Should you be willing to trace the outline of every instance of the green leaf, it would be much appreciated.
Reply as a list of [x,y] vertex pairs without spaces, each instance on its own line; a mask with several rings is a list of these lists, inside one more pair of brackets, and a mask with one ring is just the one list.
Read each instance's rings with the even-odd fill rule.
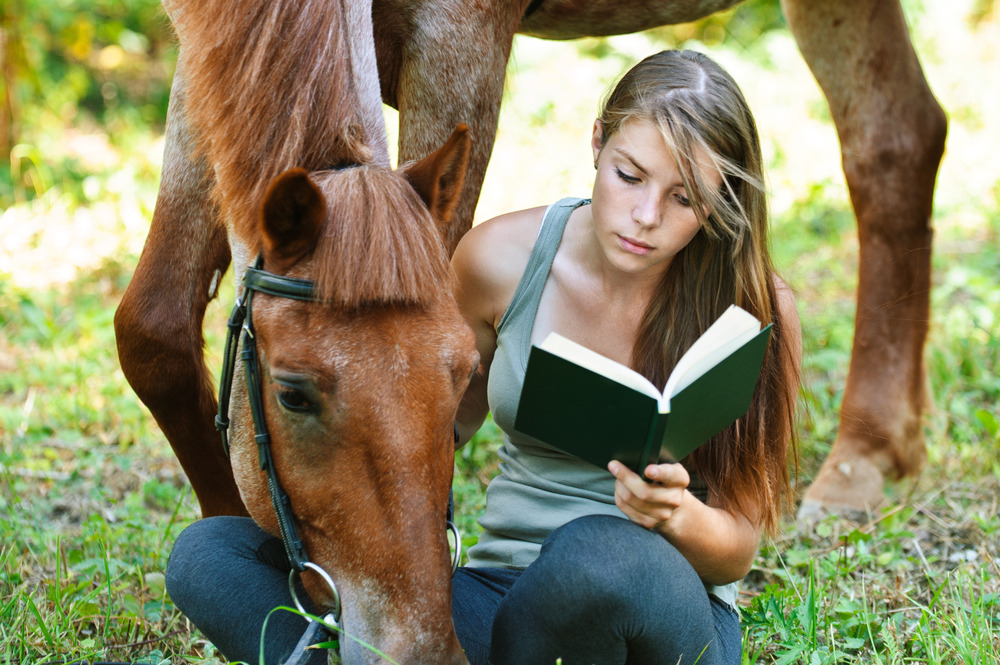
[[857,637],[849,637],[844,639],[842,645],[844,649],[851,650],[856,650],[860,649],[865,645],[866,641],[865,639]]
[[984,409],[977,409],[974,414],[987,431],[992,438],[1000,438],[1000,422],[994,414]]
[[793,646],[783,653],[778,659],[774,661],[774,665],[790,665],[796,662],[805,651],[804,647],[798,646]]

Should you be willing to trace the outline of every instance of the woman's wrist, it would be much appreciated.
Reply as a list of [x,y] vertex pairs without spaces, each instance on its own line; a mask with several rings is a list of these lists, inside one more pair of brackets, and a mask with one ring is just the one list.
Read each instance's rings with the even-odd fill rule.
[[734,514],[724,509],[706,504],[686,490],[685,496],[676,512],[656,530],[685,556],[702,579],[710,584],[723,585],[743,578],[751,567],[759,544],[760,530],[741,514]]

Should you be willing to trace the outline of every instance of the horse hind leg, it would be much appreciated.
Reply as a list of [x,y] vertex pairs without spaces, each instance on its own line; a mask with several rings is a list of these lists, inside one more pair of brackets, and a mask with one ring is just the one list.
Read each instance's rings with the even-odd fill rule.
[[217,404],[204,361],[202,327],[206,306],[214,295],[214,288],[231,260],[225,229],[217,222],[208,195],[210,183],[204,161],[192,158],[193,142],[184,117],[182,70],[178,69],[172,92],[162,178],[152,223],[136,271],[114,316],[120,366],[133,389],[149,409],[171,445],[193,487],[205,516],[220,514],[246,514],[231,469],[213,425]]
[[917,474],[926,458],[920,423],[927,390],[922,357],[929,317],[932,200],[937,171],[944,149],[947,119],[928,86],[912,46],[899,3],[879,0],[854,0],[836,3],[783,0],[784,10],[800,48],[828,100],[842,146],[843,164],[859,229],[860,255],[855,336],[836,442],[804,498],[798,515],[805,521],[826,513],[866,513],[884,504],[884,480]]

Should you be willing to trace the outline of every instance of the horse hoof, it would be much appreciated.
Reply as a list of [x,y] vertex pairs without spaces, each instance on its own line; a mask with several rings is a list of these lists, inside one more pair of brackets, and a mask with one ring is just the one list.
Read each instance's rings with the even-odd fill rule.
[[800,527],[810,531],[814,529],[816,525],[832,517],[843,521],[861,524],[870,521],[873,512],[842,505],[830,505],[807,499],[803,499],[796,514],[796,522]]
[[826,461],[801,502],[797,515],[797,522],[802,526],[810,527],[831,515],[857,522],[867,522],[887,504],[884,492],[884,476],[882,470],[872,461],[860,457],[850,461],[837,461],[831,456]]

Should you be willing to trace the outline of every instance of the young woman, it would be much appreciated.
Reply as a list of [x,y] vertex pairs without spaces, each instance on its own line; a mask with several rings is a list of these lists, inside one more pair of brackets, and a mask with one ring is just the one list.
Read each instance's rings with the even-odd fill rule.
[[[625,664],[740,663],[741,643],[735,584],[750,569],[762,532],[775,530],[789,486],[787,468],[798,383],[800,333],[793,295],[774,273],[767,249],[767,216],[760,149],[755,122],[737,85],[716,63],[698,53],[668,50],[645,59],[626,74],[610,94],[594,127],[592,142],[596,176],[591,200],[565,199],[549,207],[514,212],[477,225],[464,238],[453,256],[459,304],[475,334],[482,363],[460,407],[457,424],[461,442],[469,440],[489,412],[505,434],[499,476],[489,484],[481,538],[453,579],[453,616],[458,637],[471,663],[534,665]],[[643,471],[650,482],[615,461],[603,470],[517,433],[513,426],[530,345],[554,331],[636,369],[661,387],[679,356],[728,306],[735,303],[774,327],[761,376],[748,414],[679,464],[652,465]],[[287,568],[281,544],[244,518],[214,518],[193,524],[177,540],[166,576],[171,597],[229,658],[256,659],[260,624],[270,608],[287,603]],[[269,652],[287,654],[305,627],[297,616],[281,613],[268,628]],[[256,579],[253,603],[228,600],[226,579],[236,588]]]
[[[749,571],[762,531],[775,529],[788,486],[786,463],[798,385],[800,334],[793,295],[774,273],[766,246],[767,218],[760,148],[755,123],[737,84],[715,63],[698,53],[670,51],[648,57],[625,75],[610,94],[594,127],[592,145],[596,174],[592,200],[566,199],[552,206],[510,213],[474,227],[458,246],[453,261],[459,280],[458,302],[476,335],[482,369],[468,389],[457,418],[463,442],[473,435],[489,411],[505,435],[499,476],[490,483],[480,542],[469,552],[470,562],[454,580],[453,609],[461,642],[472,662],[512,663],[693,663],[739,663],[741,649],[734,583]],[[764,369],[749,413],[680,464],[653,465],[644,470],[649,484],[619,462],[600,469],[517,433],[513,426],[529,348],[553,331],[634,368],[661,387],[680,355],[728,306],[735,303],[774,327]],[[465,605],[483,606],[485,596],[493,601],[476,625]]]

